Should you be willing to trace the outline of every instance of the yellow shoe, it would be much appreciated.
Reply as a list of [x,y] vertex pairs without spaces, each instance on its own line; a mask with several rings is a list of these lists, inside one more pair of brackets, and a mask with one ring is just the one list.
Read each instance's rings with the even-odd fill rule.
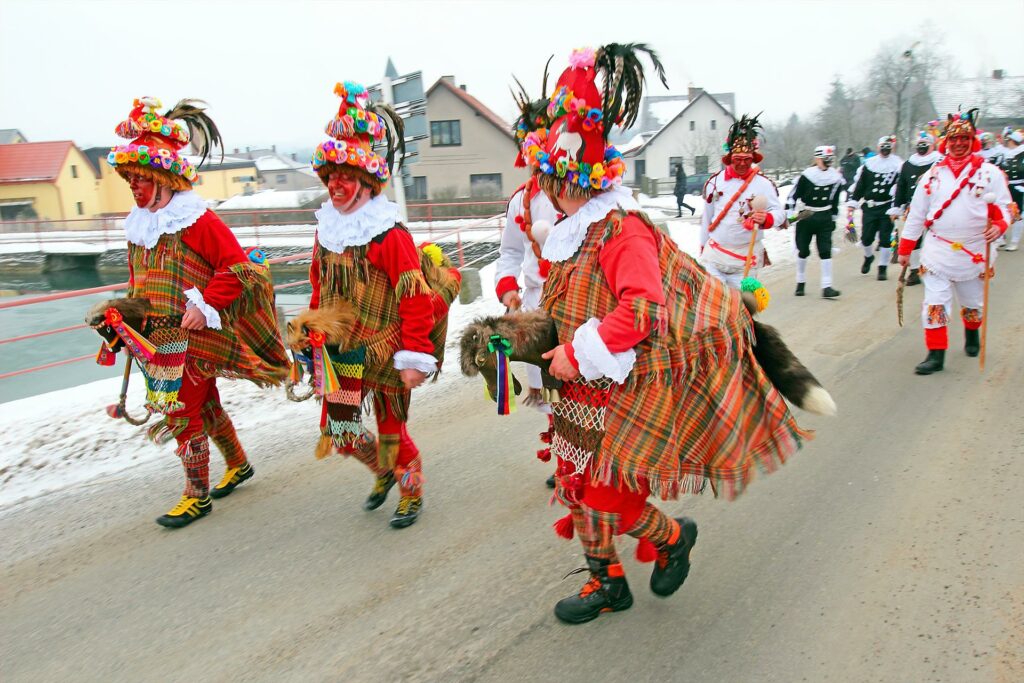
[[214,498],[223,498],[230,494],[238,485],[251,478],[254,474],[254,469],[247,460],[241,467],[229,468],[225,473],[221,481],[210,491],[210,495]]
[[162,526],[170,528],[181,528],[208,514],[212,511],[212,499],[208,496],[201,499],[183,495],[178,504],[167,513],[157,518],[156,522]]

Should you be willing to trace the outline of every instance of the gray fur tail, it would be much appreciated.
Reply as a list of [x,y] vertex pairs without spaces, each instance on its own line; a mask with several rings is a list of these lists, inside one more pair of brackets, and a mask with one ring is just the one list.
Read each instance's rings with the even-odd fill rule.
[[771,382],[786,399],[803,410],[820,415],[835,415],[837,411],[836,405],[830,394],[821,385],[811,373],[788,348],[775,328],[769,325],[753,320],[756,341],[754,349],[754,355]]

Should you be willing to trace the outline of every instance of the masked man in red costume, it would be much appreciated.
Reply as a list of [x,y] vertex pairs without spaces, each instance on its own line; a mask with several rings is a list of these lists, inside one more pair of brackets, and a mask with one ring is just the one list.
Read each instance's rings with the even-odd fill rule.
[[[148,432],[157,443],[173,438],[187,478],[181,502],[156,521],[164,527],[180,528],[212,512],[212,499],[226,496],[255,473],[220,402],[216,377],[246,378],[262,386],[279,384],[287,373],[288,364],[274,312],[274,298],[268,269],[258,252],[249,258],[229,229],[191,188],[197,177],[196,167],[181,151],[190,141],[204,160],[213,144],[220,144],[220,135],[199,101],[185,99],[161,116],[157,98],[139,98],[127,119],[117,126],[116,133],[132,142],[112,148],[107,160],[128,183],[137,205],[125,220],[130,276],[129,299],[115,300],[142,305],[140,330],[126,328],[122,313],[113,307],[89,316],[97,327],[116,332],[114,348],[127,347],[142,368],[147,384],[147,409],[165,417]],[[222,453],[228,466],[221,482],[211,490],[209,486],[210,439]]]

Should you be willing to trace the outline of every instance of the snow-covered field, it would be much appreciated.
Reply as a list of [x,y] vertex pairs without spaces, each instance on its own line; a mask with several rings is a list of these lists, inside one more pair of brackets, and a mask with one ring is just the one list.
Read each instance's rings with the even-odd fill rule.
[[[95,479],[168,456],[171,446],[152,445],[143,436],[144,427],[134,427],[123,421],[108,418],[104,407],[117,401],[120,387],[120,369],[111,369],[111,378],[72,388],[5,403],[0,418],[0,508],[38,495]],[[312,403],[287,402],[281,389],[262,390],[245,381],[221,381],[224,402],[240,431],[269,422],[281,424],[312,424]],[[491,294],[495,267],[493,263],[480,270],[483,295],[471,304],[453,304],[449,328],[449,349],[441,379],[416,391],[423,400],[434,392],[443,392],[459,372],[455,349],[461,329],[474,317],[500,313],[502,308]],[[674,197],[641,198],[641,202],[655,220],[665,221],[670,233],[684,251],[697,255],[700,222],[691,218],[675,219]],[[775,269],[794,260],[791,231],[771,230],[765,238]],[[130,385],[129,411],[139,413],[144,392],[141,378],[135,374]],[[688,203],[700,209],[699,197]]]

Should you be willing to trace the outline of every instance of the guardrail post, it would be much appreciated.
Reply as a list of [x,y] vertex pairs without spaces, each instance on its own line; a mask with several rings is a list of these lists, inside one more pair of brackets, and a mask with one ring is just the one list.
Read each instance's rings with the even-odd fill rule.
[[459,267],[461,268],[465,265],[465,261],[463,251],[461,236],[461,231],[457,233],[457,251],[458,255]]

